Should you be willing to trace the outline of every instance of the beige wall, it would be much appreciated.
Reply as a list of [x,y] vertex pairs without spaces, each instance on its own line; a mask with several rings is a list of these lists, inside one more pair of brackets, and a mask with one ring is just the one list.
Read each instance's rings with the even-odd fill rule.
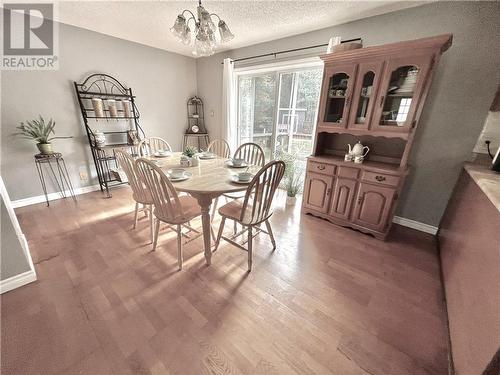
[[500,212],[464,170],[443,219],[442,227],[439,233],[439,240],[444,284],[445,288],[450,330],[451,344],[456,375],[481,374],[490,361],[500,345],[500,295],[499,291],[500,277]]
[[214,117],[207,116],[207,126],[213,136],[220,136],[222,81],[222,59],[227,56],[236,58],[324,43],[333,35],[341,35],[343,39],[362,37],[365,46],[375,45],[448,33],[454,33],[453,47],[444,54],[439,66],[424,109],[410,160],[411,172],[399,203],[397,215],[410,219],[437,226],[447,203],[464,161],[468,159],[483,125],[500,77],[500,2],[440,2],[369,18],[330,28],[260,44],[197,60],[197,78],[198,92],[204,101],[207,115],[213,110]]
[[[56,132],[60,135],[73,135],[74,139],[54,141],[55,150],[63,152],[73,184],[77,187],[97,184],[94,167],[72,81],[80,81],[90,74],[97,72],[108,73],[133,89],[141,116],[140,122],[147,135],[153,135],[166,138],[175,150],[179,150],[186,125],[186,99],[196,93],[196,64],[194,59],[86,30],[62,24],[59,29],[60,67],[58,71],[2,71],[1,94],[1,173],[12,200],[41,195],[42,191],[33,161],[33,155],[37,150],[34,143],[11,136],[19,122],[37,117],[39,113],[46,118],[53,118],[57,121]],[[80,181],[80,171],[90,176],[90,180]],[[104,130],[109,125],[102,121],[96,127]],[[54,192],[53,185],[49,183],[49,190]]]

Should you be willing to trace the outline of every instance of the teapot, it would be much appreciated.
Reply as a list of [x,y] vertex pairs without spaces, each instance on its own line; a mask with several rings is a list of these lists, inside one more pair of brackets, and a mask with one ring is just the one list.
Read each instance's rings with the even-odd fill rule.
[[[351,154],[354,156],[366,156],[369,151],[370,150],[368,146],[363,146],[359,140],[352,148],[350,144],[348,144],[349,150],[349,154]],[[366,152],[365,150],[366,148]]]

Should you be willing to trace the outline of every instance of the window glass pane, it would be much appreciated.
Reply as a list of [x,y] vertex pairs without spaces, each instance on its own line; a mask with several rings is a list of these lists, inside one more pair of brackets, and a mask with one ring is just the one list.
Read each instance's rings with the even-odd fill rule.
[[312,142],[317,119],[317,114],[323,71],[321,67],[314,67],[280,73],[276,72],[268,72],[257,75],[240,75],[238,81],[238,93],[239,97],[238,114],[238,124],[239,144],[247,142],[254,142],[260,145],[265,151],[266,160],[274,159],[276,152],[283,151],[297,155],[299,160],[296,165],[303,165],[305,172],[305,158],[312,152]]
[[273,120],[275,112],[276,90],[276,73],[267,73],[256,76],[240,76],[238,84],[239,100],[239,125],[239,144],[247,142],[253,142],[258,144],[263,148],[266,155],[266,160],[270,160],[273,130],[274,125]]

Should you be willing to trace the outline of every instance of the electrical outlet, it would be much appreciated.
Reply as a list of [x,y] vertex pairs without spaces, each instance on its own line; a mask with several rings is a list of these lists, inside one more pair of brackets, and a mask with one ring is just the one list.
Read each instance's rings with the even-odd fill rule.
[[85,172],[81,171],[79,174],[80,176],[80,180],[83,181],[88,181],[88,174]]

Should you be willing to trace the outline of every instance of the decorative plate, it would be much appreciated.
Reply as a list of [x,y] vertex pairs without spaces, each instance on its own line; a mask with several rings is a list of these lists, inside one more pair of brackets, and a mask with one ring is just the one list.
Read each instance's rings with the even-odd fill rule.
[[212,153],[210,154],[205,154],[201,153],[198,155],[199,159],[205,160],[214,159],[216,158],[216,155]]
[[157,152],[153,154],[153,156],[159,158],[170,157],[172,153],[169,151],[162,153]]

